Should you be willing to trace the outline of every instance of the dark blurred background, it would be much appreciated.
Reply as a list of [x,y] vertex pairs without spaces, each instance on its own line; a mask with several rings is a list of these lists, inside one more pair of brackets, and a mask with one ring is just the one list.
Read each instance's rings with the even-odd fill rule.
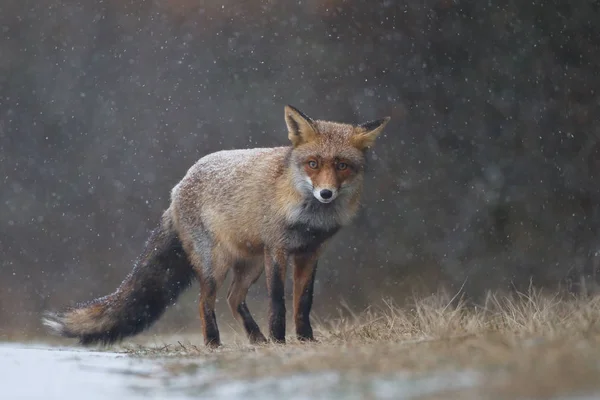
[[[59,308],[111,292],[130,270],[149,233],[168,204],[170,190],[198,158],[215,150],[288,144],[282,108],[290,102],[314,118],[358,123],[388,115],[393,118],[372,153],[362,212],[354,224],[335,238],[321,261],[316,288],[315,313],[325,316],[345,301],[357,309],[390,296],[400,302],[408,296],[447,287],[476,298],[489,290],[524,290],[530,285],[588,293],[597,289],[600,182],[600,7],[598,1],[532,1],[371,0],[232,1],[2,0],[0,12],[0,338],[42,335],[38,319],[42,310]],[[167,314],[164,329],[200,329],[195,304],[197,285]],[[251,308],[262,316],[261,300],[266,297],[261,282],[251,292]],[[224,319],[229,313],[221,300],[219,311]]]

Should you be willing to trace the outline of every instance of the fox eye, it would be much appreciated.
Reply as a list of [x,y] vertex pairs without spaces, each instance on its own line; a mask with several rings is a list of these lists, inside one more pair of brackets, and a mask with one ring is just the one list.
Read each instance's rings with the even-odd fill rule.
[[313,160],[309,160],[311,161],[308,161],[308,166],[313,169],[317,169],[318,165],[317,161]]
[[348,164],[343,162],[341,162],[337,164],[337,169],[340,170],[344,170],[348,168]]

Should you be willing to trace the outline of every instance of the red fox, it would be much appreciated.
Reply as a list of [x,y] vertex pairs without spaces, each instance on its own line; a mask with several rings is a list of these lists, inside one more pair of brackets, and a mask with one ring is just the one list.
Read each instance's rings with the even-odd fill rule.
[[288,265],[293,269],[293,313],[297,338],[302,341],[314,339],[309,316],[311,309],[317,260],[327,241],[343,226],[348,224],[357,212],[363,184],[365,153],[389,121],[389,117],[359,125],[353,125],[311,119],[289,104],[284,111],[291,146],[283,147],[220,151],[205,156],[189,169],[183,179],[172,189],[170,205],[163,214],[160,226],[153,231],[133,269],[114,293],[73,307],[60,313],[47,313],[44,322],[53,332],[67,337],[78,338],[81,344],[112,343],[140,332],[155,322],[195,277],[200,283],[199,309],[205,345],[215,347],[221,344],[215,313],[216,294],[231,269],[234,276],[226,298],[233,315],[242,324],[251,343],[267,342],[245,303],[248,290],[265,269],[269,303],[269,337],[273,342],[284,343],[286,328],[284,293],[285,276]]

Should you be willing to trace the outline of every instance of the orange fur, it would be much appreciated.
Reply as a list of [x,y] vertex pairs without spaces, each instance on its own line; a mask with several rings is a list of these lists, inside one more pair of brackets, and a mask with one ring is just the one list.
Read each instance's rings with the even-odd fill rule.
[[[233,270],[234,278],[228,293],[228,302],[235,317],[242,322],[252,343],[266,340],[251,316],[245,301],[248,288],[259,278],[264,268],[271,301],[269,331],[272,340],[285,341],[285,304],[282,296],[287,264],[294,270],[294,312],[297,336],[305,341],[313,338],[309,317],[317,259],[326,242],[342,227],[348,224],[357,212],[363,183],[365,152],[386,125],[389,118],[360,125],[353,125],[311,119],[293,107],[286,105],[284,116],[292,146],[215,152],[202,158],[190,168],[182,180],[172,189],[170,206],[164,213],[163,222],[153,242],[148,243],[144,264],[123,283],[119,293],[78,308],[48,322],[56,331],[79,337],[86,343],[97,341],[111,342],[146,328],[161,314],[171,297],[180,294],[178,290],[168,291],[169,296],[162,296],[158,287],[152,287],[161,298],[142,323],[123,324],[118,318],[128,318],[144,305],[137,301],[143,282],[139,277],[146,276],[155,284],[160,282],[160,274],[170,270],[161,265],[172,261],[178,275],[169,276],[174,285],[179,285],[179,276],[188,280],[188,267],[200,281],[199,309],[206,345],[217,346],[220,342],[214,309],[216,296],[229,270]],[[119,326],[127,326],[127,332],[119,332]],[[187,259],[179,257],[183,251]]]

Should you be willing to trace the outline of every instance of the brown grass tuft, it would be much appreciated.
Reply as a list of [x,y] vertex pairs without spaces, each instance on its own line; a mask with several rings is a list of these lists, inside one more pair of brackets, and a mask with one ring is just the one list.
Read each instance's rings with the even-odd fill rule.
[[518,293],[506,296],[489,294],[482,304],[470,303],[457,296],[452,297],[443,292],[421,299],[416,299],[412,305],[402,308],[389,301],[384,301],[382,306],[369,309],[361,313],[346,312],[347,316],[341,316],[335,320],[319,323],[318,330],[321,338],[330,343],[351,341],[368,342],[394,342],[410,340],[436,340],[495,333],[523,337],[538,335],[548,338],[571,332],[585,332],[599,328],[600,306],[600,297],[587,298],[556,294],[549,296],[538,290],[531,289],[528,293]]
[[[267,377],[275,378],[307,373],[323,374],[333,371],[355,383],[383,376],[433,376],[447,372],[476,371],[478,384],[467,388],[442,391],[439,398],[526,397],[543,397],[593,392],[600,389],[600,321],[600,297],[583,298],[566,295],[548,295],[532,289],[528,292],[505,296],[489,294],[480,305],[459,297],[441,293],[414,301],[412,305],[401,308],[388,301],[359,313],[354,313],[347,306],[337,319],[315,322],[315,332],[319,343],[303,344],[288,336],[288,345],[252,346],[245,344],[245,338],[238,337],[237,343],[215,351],[180,343],[160,349],[143,350],[144,355],[177,355],[179,364],[183,355],[216,365],[221,374],[213,383],[217,384],[235,379],[254,380]],[[172,367],[171,371],[186,370],[185,364]]]

